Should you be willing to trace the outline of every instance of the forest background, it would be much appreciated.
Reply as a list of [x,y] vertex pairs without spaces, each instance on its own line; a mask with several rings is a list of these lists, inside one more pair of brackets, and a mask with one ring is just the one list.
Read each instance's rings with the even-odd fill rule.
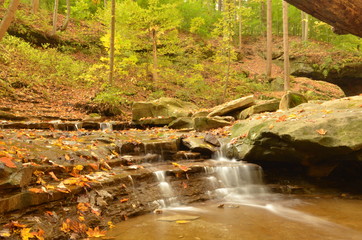
[[[133,101],[158,99],[167,96],[193,102],[202,107],[208,107],[249,94],[254,94],[261,99],[268,99],[280,96],[279,92],[283,92],[272,83],[282,76],[282,69],[275,63],[270,77],[266,75],[266,47],[267,9],[265,0],[135,0],[115,0],[115,28],[114,73],[110,80],[110,50],[112,1],[88,0],[73,1],[69,0],[22,0],[16,13],[16,17],[7,34],[0,43],[0,93],[2,105],[13,106],[19,112],[30,112],[27,103],[49,109],[49,116],[54,111],[74,118],[81,117],[82,112],[95,113],[127,119]],[[291,59],[303,56],[307,61],[311,61],[327,71],[332,68],[339,68],[341,64],[360,61],[362,57],[360,46],[362,42],[360,38],[350,35],[341,36],[334,34],[330,26],[310,16],[308,17],[293,6],[289,6],[289,30],[291,53]],[[281,0],[272,0],[273,63],[282,59],[282,40],[283,28]],[[4,16],[10,1],[0,1],[0,16]],[[316,99],[327,97],[314,94],[309,98]],[[292,85],[299,84],[291,78]],[[19,102],[25,104],[15,107]],[[304,88],[305,93],[311,89]]]

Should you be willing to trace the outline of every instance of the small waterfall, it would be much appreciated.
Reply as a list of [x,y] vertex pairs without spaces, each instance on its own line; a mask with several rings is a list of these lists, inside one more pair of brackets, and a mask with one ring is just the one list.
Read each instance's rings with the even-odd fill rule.
[[101,123],[100,124],[100,130],[105,131],[113,131],[113,124],[108,122],[103,122]]
[[83,123],[81,122],[76,122],[74,125],[75,130],[78,131],[81,129],[82,129],[83,125]]
[[177,199],[174,194],[171,186],[166,180],[166,176],[165,171],[158,171],[154,172],[154,174],[156,177],[159,183],[158,185],[162,196],[164,198],[155,201],[161,208],[164,208],[172,206],[177,206],[179,205]]

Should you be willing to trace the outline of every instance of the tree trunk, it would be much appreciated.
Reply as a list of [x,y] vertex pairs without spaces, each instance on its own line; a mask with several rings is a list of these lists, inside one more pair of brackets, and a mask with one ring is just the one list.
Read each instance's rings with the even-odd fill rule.
[[109,80],[109,85],[112,86],[113,86],[114,65],[114,61],[115,43],[115,8],[116,8],[115,4],[115,0],[112,0],[111,3],[111,27],[110,46],[110,64],[109,69],[110,67]]
[[268,79],[271,78],[272,66],[272,0],[267,0],[267,64],[266,75]]
[[104,2],[104,8],[108,7],[107,6],[107,0],[102,1]]
[[158,63],[157,46],[157,33],[155,29],[152,29],[151,31],[151,35],[153,46],[153,70],[152,68],[153,81],[157,81],[158,79]]
[[350,33],[360,37],[362,37],[362,0],[300,0],[286,0],[286,1],[307,13],[333,26],[337,34],[343,34]]
[[20,0],[12,0],[9,5],[8,9],[5,15],[0,24],[0,41],[1,41],[8,29],[15,15],[15,12],[19,6]]
[[39,11],[39,0],[32,0],[32,13],[35,14]]
[[60,29],[61,31],[65,31],[66,30],[69,23],[70,17],[70,10],[71,12],[70,4],[70,0],[66,0],[67,9],[67,13],[66,18],[63,24]]
[[57,30],[57,24],[58,16],[58,12],[59,0],[55,0],[54,6],[53,19],[53,24],[52,35],[55,35]]
[[287,2],[283,0],[283,33],[284,53],[284,91],[288,91],[290,88],[289,81],[290,70],[289,59],[289,47],[288,28],[288,4]]
[[223,5],[223,0],[218,0],[218,11],[222,11]]
[[239,46],[239,52],[242,57],[243,52],[242,47],[242,24],[241,7],[242,5],[241,4],[242,0],[239,0],[238,9],[238,18],[239,26],[238,24]]
[[302,17],[302,41],[308,41],[308,14],[306,14],[306,13],[302,11],[301,13]]

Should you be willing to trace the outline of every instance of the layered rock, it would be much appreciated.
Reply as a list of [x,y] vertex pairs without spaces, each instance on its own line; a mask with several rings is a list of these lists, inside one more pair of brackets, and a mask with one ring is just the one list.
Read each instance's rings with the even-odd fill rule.
[[362,161],[362,120],[362,96],[347,98],[326,102],[322,104],[303,104],[293,109],[283,112],[261,114],[235,124],[232,130],[232,137],[234,138],[229,146],[228,151],[229,156],[248,161],[295,162],[307,167],[310,175],[319,176],[324,176],[329,175],[334,168],[340,163],[344,161]]

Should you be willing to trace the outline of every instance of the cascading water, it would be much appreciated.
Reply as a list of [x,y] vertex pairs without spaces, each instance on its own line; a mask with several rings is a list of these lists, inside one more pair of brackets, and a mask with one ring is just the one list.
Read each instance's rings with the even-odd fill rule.
[[158,185],[160,190],[161,196],[162,194],[162,199],[157,200],[156,203],[162,208],[178,206],[179,205],[177,199],[174,194],[171,186],[166,180],[166,175],[165,171],[157,171],[153,173],[156,177],[159,183]]
[[111,131],[113,130],[113,126],[112,123],[106,122],[102,122],[104,123],[100,123],[100,130],[105,131]]

